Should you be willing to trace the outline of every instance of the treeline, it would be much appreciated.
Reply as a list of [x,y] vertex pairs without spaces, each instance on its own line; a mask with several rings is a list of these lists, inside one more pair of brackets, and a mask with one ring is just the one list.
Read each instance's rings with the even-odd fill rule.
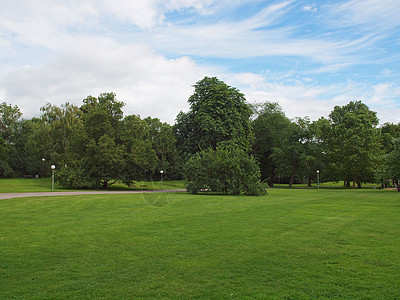
[[[224,191],[238,189],[244,181],[231,179],[239,173],[242,178],[247,175],[236,168],[235,161],[243,163],[254,172],[248,176],[256,178],[261,172],[261,178],[271,186],[277,183],[287,183],[290,187],[295,183],[311,183],[316,181],[318,170],[321,181],[344,181],[347,186],[360,187],[362,183],[373,182],[384,185],[400,180],[400,125],[386,123],[380,127],[377,114],[360,101],[353,101],[343,106],[335,106],[328,117],[313,121],[308,118],[288,119],[278,103],[271,102],[249,105],[242,94],[236,89],[215,78],[206,77],[195,84],[195,92],[188,100],[190,107],[189,112],[180,112],[173,126],[151,117],[142,119],[137,115],[123,116],[124,102],[117,100],[115,93],[103,93],[97,97],[87,96],[80,107],[66,103],[60,106],[49,104],[41,108],[40,118],[24,119],[18,107],[5,103],[0,104],[0,178],[28,175],[49,176],[52,163],[57,167],[57,179],[64,186],[79,188],[107,187],[118,180],[128,184],[146,178],[159,178],[161,169],[170,178],[189,177],[201,169],[189,169],[201,165],[200,161],[206,157],[219,157],[221,163],[214,166],[226,166],[218,173],[231,174],[219,183]],[[259,168],[255,168],[250,161],[243,159],[243,153],[252,161],[257,161]],[[203,189],[209,185],[193,184],[199,190]],[[232,180],[232,188],[225,184]],[[209,152],[219,149],[215,155]],[[203,168],[201,172],[209,172]],[[199,161],[194,161],[197,155]]]

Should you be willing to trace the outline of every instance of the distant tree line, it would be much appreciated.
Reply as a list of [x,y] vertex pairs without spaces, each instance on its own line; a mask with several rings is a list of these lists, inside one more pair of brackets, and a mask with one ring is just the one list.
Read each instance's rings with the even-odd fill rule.
[[57,180],[64,186],[76,188],[106,188],[118,180],[128,185],[145,178],[158,178],[161,169],[173,179],[185,177],[192,192],[211,191],[236,194],[261,194],[263,181],[272,187],[277,183],[284,183],[292,187],[294,183],[306,183],[310,185],[315,182],[318,169],[321,181],[344,181],[346,186],[359,187],[364,183],[374,182],[383,186],[400,179],[400,124],[386,123],[380,126],[377,114],[360,101],[352,101],[343,106],[335,106],[327,118],[310,121],[309,117],[289,119],[277,102],[268,102],[249,105],[239,91],[216,78],[205,77],[194,85],[195,91],[188,99],[190,111],[178,113],[174,126],[149,117],[143,119],[136,115],[123,116],[124,102],[117,100],[115,93],[103,93],[97,97],[87,96],[80,107],[67,103],[57,107],[49,103],[41,108],[42,115],[38,118],[24,119],[19,108],[4,102],[0,104],[0,174],[1,178],[29,175],[48,176],[52,164],[57,166]]

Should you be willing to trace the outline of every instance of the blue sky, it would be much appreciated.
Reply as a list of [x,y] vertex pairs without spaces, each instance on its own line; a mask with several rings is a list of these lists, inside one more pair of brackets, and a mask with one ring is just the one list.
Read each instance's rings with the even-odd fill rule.
[[353,100],[361,100],[377,113],[381,122],[400,123],[400,4],[398,0],[261,1],[255,0],[155,0],[131,1],[127,0],[11,1],[0,0],[0,100],[20,107],[26,118],[40,115],[39,108],[47,102],[57,105],[68,102],[79,105],[86,96],[112,91],[125,103],[124,113],[156,117],[173,124],[178,111],[188,109],[187,99],[193,92],[193,84],[205,76],[214,76],[239,89],[249,102],[278,101],[289,118],[309,116],[313,120],[329,114],[335,105],[344,105]]

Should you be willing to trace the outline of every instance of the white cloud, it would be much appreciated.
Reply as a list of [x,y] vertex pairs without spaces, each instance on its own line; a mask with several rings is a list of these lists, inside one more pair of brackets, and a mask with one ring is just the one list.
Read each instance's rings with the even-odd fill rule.
[[144,117],[150,115],[172,124],[178,112],[187,106],[187,100],[192,92],[192,85],[206,74],[206,70],[200,67],[190,58],[184,57],[170,60],[153,52],[147,45],[121,45],[106,39],[86,39],[69,46],[67,50],[55,56],[44,65],[37,67],[27,66],[6,74],[0,79],[3,87],[3,97],[12,103],[18,105],[28,118],[39,113],[39,107],[48,102],[58,105],[68,101],[77,105],[81,104],[82,99],[89,95],[97,96],[101,92],[116,92],[118,98],[127,104],[123,111],[127,114],[139,114]]
[[336,105],[345,105],[352,101],[356,101],[360,100],[369,106],[371,110],[376,111],[381,124],[387,122],[400,123],[400,105],[396,102],[400,97],[400,86],[395,82],[382,83],[371,86],[366,82],[359,82],[348,80],[344,83],[334,83],[326,85],[317,85],[311,81],[303,80],[294,81],[289,84],[282,81],[276,81],[270,78],[278,78],[279,75],[270,74],[262,75],[247,73],[237,73],[235,74],[219,74],[228,84],[238,87],[245,96],[249,103],[263,102],[267,101],[272,102],[278,102],[287,116],[292,119],[296,117],[304,117],[308,116],[312,120],[316,120],[321,117],[327,117]]
[[315,13],[318,12],[318,9],[315,4],[307,4],[309,5],[305,5],[303,8],[303,11]]
[[[397,62],[393,54],[374,57],[381,41],[388,37],[397,38],[392,33],[400,24],[400,7],[395,0],[355,0],[338,2],[334,6],[298,5],[297,1],[280,1],[267,5],[253,16],[240,18],[225,16],[225,10],[245,4],[263,3],[256,0],[150,0],[146,1],[110,0],[88,0],[32,1],[14,0],[0,5],[0,99],[16,104],[30,117],[39,113],[39,108],[47,101],[57,105],[69,101],[78,105],[84,97],[110,91],[116,92],[119,99],[127,103],[124,110],[126,114],[150,115],[172,123],[179,110],[187,110],[187,99],[193,91],[192,85],[206,75],[216,76],[241,90],[249,101],[279,101],[289,117],[309,116],[313,119],[328,115],[335,105],[343,105],[352,100],[362,100],[376,110],[382,121],[398,122],[399,110],[396,102],[400,98],[399,83],[395,81],[398,74],[382,66],[377,73],[378,80],[343,81],[318,84],[317,73],[332,74],[358,65],[381,64],[385,59]],[[274,70],[272,66],[260,66],[259,69],[273,69],[269,73],[259,70],[233,74],[229,67],[210,66],[207,59],[230,58],[244,64],[247,58],[260,57],[286,61],[289,71]],[[311,12],[331,18],[324,34],[315,34],[311,31],[304,31],[303,24],[295,21],[284,23],[293,11],[297,13]],[[190,10],[190,20],[180,19],[176,22],[166,20],[170,12],[179,14]],[[297,69],[297,62],[307,66],[307,74]],[[348,27],[358,26],[358,30],[348,37]],[[194,15],[206,16],[210,22],[198,21]],[[200,57],[199,63],[189,56]],[[396,70],[397,64],[391,64],[390,69]],[[374,77],[373,71],[369,71],[370,77]],[[291,64],[296,65],[291,72]],[[343,29],[345,34],[338,34]],[[322,18],[313,20],[321,22]]]
[[366,32],[371,30],[374,31],[380,31],[390,29],[394,29],[400,25],[400,6],[398,0],[351,0],[340,4],[336,4],[327,6],[329,8],[332,19],[336,26],[357,26],[361,25],[360,28]]

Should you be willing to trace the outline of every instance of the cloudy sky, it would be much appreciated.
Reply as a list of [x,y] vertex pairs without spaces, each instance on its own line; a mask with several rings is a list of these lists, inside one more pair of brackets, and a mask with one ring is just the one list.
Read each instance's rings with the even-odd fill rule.
[[278,101],[289,118],[309,116],[312,120],[328,115],[335,105],[343,105],[353,100],[361,100],[377,113],[381,122],[400,122],[400,0],[276,0],[77,0],[0,0],[0,101],[19,106],[26,119],[40,115],[40,108],[47,102],[57,105],[68,102],[79,105],[86,96],[113,91],[125,104],[124,114],[138,114],[142,117],[153,116],[172,124],[179,111],[188,109],[187,99],[193,92],[193,85],[205,76],[215,76],[244,93],[248,102]]

